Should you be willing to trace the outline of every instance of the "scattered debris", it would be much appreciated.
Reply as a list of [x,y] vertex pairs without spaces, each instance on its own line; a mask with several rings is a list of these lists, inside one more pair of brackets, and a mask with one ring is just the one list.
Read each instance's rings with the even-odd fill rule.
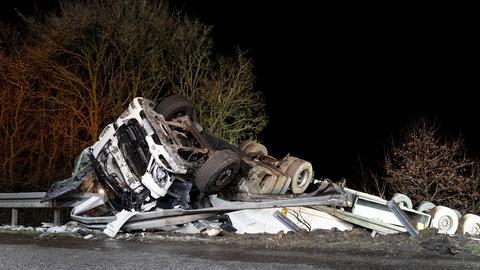
[[444,237],[443,238],[437,239],[431,239],[424,241],[421,242],[421,246],[425,249],[430,251],[437,252],[440,254],[446,254],[455,255],[459,253],[458,249],[457,248],[448,238]]
[[412,224],[411,220],[399,206],[399,203],[392,198],[392,200],[388,201],[387,204],[388,207],[396,217],[402,224],[411,236],[416,237],[418,234],[418,232]]
[[211,229],[207,229],[206,232],[208,236],[213,237],[218,235],[223,232],[222,231],[222,230],[218,228],[209,228]]
[[114,237],[123,225],[131,218],[137,214],[139,213],[135,211],[129,211],[123,210],[115,215],[116,219],[113,221],[107,224],[107,225],[103,232],[107,235],[111,237]]
[[[79,202],[71,211],[71,218],[88,229],[79,232],[86,239],[92,239],[91,229],[101,230],[111,238],[119,232],[140,231],[156,229],[188,234],[205,234],[211,237],[219,235],[223,232],[283,234],[289,232],[308,232],[320,229],[352,230],[354,225],[372,230],[371,238],[378,234],[389,234],[408,231],[414,237],[419,231],[432,226],[448,233],[454,232],[459,224],[458,217],[443,207],[424,202],[414,211],[410,198],[402,194],[397,194],[388,202],[382,198],[346,188],[345,182],[335,183],[328,179],[314,179],[313,169],[310,162],[288,155],[280,160],[270,156],[266,147],[253,141],[246,141],[238,147],[212,135],[203,129],[194,120],[193,105],[182,96],[171,96],[158,103],[142,98],[135,98],[117,120],[105,128],[94,145],[85,149],[76,161],[72,177],[54,184],[41,201],[54,200],[88,186],[92,196]],[[473,215],[461,220],[462,230],[472,234],[480,234],[479,219]],[[63,230],[49,225],[46,230]]]

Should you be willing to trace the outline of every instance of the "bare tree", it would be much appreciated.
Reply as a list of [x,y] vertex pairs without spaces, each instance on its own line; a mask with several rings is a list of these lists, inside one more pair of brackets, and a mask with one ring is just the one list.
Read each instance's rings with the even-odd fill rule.
[[53,181],[70,174],[72,161],[82,149],[96,141],[102,128],[117,117],[134,97],[141,96],[156,100],[173,93],[183,94],[193,101],[196,107],[196,119],[203,127],[233,143],[255,137],[265,126],[267,121],[261,94],[253,89],[254,79],[251,60],[239,51],[233,56],[216,55],[211,34],[212,28],[167,8],[163,2],[156,3],[144,0],[63,1],[59,12],[41,17],[25,18],[27,29],[24,35],[14,32],[11,27],[0,27],[0,38],[10,42],[0,44],[0,166],[0,189],[7,191],[46,188]]
[[358,182],[357,187],[362,191],[371,194],[384,198],[386,197],[387,185],[386,181],[382,177],[382,175],[378,173],[378,169],[373,169],[363,160],[359,156],[358,161]]
[[425,200],[431,201],[437,204],[451,207],[460,210],[475,212],[478,208],[477,202],[479,197],[478,180],[478,164],[466,156],[462,139],[448,140],[442,140],[437,134],[437,129],[428,120],[419,120],[410,126],[402,135],[401,139],[392,145],[385,159],[385,179],[390,189],[406,194],[416,201]]

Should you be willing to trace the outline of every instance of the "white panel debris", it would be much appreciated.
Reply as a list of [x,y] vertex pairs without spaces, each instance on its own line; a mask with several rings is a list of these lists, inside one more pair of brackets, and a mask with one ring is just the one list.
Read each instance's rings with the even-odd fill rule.
[[115,221],[108,223],[106,227],[103,232],[110,237],[115,237],[115,236],[123,225],[132,217],[139,213],[136,211],[131,211],[123,210],[114,216],[116,216],[116,217]]

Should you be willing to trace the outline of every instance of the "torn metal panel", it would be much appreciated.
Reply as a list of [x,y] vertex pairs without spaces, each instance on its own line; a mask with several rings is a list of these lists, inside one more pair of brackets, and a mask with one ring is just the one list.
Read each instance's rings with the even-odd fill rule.
[[[313,210],[309,212],[297,207],[287,208],[273,208],[261,209],[243,210],[227,213],[234,228],[237,229],[236,234],[253,233],[268,233],[275,234],[281,231],[287,232],[290,231],[298,231],[302,230],[311,231],[318,229],[328,230],[335,228],[341,231],[349,230],[353,229],[351,225],[328,214],[324,213],[319,214],[320,211],[311,209]],[[313,215],[312,212],[318,212]]]
[[418,236],[418,232],[412,224],[412,220],[408,217],[404,211],[398,206],[396,202],[393,199],[387,202],[387,206],[402,224],[409,234],[414,237]]
[[[399,226],[403,226],[403,224],[387,205],[387,201],[385,200],[377,199],[369,197],[364,197],[360,195],[356,197],[351,211],[354,214],[381,221],[382,222],[392,224]],[[411,218],[417,228],[427,228],[431,218],[429,214],[424,213],[411,209],[400,206],[407,215]]]
[[319,210],[323,212],[331,214],[331,215],[350,223],[369,229],[376,231],[381,234],[389,234],[403,232],[407,231],[405,228],[398,226],[382,222],[381,221],[356,215],[355,214],[338,209],[322,206],[312,206],[312,208]]
[[285,208],[282,208],[282,213],[287,217],[294,221],[299,227],[306,230],[311,231],[319,229],[326,230],[333,228],[335,228],[341,231],[348,231],[353,229],[352,225],[340,219],[325,212],[315,209],[307,207],[289,207]]
[[[319,199],[314,197],[310,198],[283,200],[284,205],[280,205],[281,201],[250,203],[228,202],[212,196],[211,201],[215,208],[219,209],[226,208],[235,209],[234,206],[240,206],[259,205],[254,209],[244,210],[249,208],[238,208],[239,211],[231,212],[227,214],[232,224],[237,230],[237,234],[250,233],[277,233],[280,231],[291,231],[291,228],[275,217],[276,211],[285,212],[285,217],[294,222],[297,227],[308,230],[337,228],[339,230],[351,230],[352,226],[325,213],[320,212],[316,210],[310,210],[303,207],[296,207],[294,206],[319,205]],[[271,206],[273,208],[259,209],[260,205]],[[284,207],[287,209],[277,208],[279,207]],[[346,196],[344,195],[336,195],[339,196]]]
[[274,212],[281,210],[281,208],[270,208],[266,209],[244,210],[233,212],[227,214],[229,217],[233,227],[238,230],[235,232],[238,234],[251,233],[266,233],[275,234],[281,231],[287,232],[291,231],[289,227],[285,226],[281,221],[274,217]]

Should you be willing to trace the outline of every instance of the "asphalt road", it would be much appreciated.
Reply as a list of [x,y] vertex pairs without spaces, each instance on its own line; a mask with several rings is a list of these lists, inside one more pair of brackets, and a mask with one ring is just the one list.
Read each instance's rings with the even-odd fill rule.
[[479,269],[480,261],[471,261],[453,260],[436,258],[432,260],[428,258],[389,258],[370,255],[358,255],[322,254],[305,251],[233,248],[208,244],[202,244],[159,242],[149,242],[114,240],[86,240],[75,238],[49,238],[41,239],[26,235],[6,234],[0,234],[0,269],[152,269],[227,269],[231,270],[242,269],[350,269],[450,269]]

